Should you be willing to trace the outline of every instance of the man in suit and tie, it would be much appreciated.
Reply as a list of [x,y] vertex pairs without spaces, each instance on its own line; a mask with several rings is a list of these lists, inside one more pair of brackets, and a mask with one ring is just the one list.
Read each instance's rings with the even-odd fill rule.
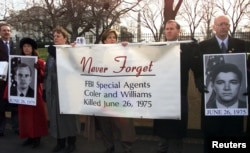
[[[9,104],[7,100],[3,99],[3,94],[8,80],[6,81],[0,80],[0,137],[4,135],[5,123],[6,118],[5,117],[5,111],[11,111],[11,115],[12,127],[15,132],[18,133],[18,128],[17,105],[15,104]],[[11,29],[10,25],[6,23],[2,23],[1,25],[0,23],[0,37],[1,35],[0,42],[0,61],[8,61],[9,57],[9,55],[17,55],[19,54],[17,50],[15,49],[13,41],[11,39]]]
[[14,76],[16,83],[17,81],[17,85],[15,89],[10,91],[12,92],[9,94],[12,96],[29,97],[33,98],[34,96],[34,89],[30,87],[30,86],[32,79],[32,71],[30,67],[27,64],[23,63],[19,63],[17,67],[15,73],[15,78]]
[[243,116],[205,116],[204,107],[205,107],[204,98],[204,92],[207,92],[205,85],[204,87],[203,78],[204,78],[203,74],[203,54],[215,54],[238,53],[245,52],[245,41],[229,36],[230,22],[228,17],[224,15],[220,15],[215,18],[213,28],[215,35],[210,39],[203,41],[199,43],[199,52],[196,54],[199,55],[197,59],[198,61],[198,66],[195,70],[195,79],[196,85],[199,90],[202,94],[201,114],[201,126],[204,133],[205,139],[204,146],[205,144],[205,150],[207,145],[206,138],[210,137],[221,136],[221,137],[226,136],[239,136],[243,134]]
[[[186,135],[188,122],[188,87],[189,73],[190,69],[193,69],[193,56],[194,50],[198,48],[198,46],[196,42],[191,42],[193,43],[181,43],[180,46],[180,52],[181,74],[181,101],[180,99],[181,107],[181,118],[180,120],[168,119],[155,119],[154,122],[154,134],[155,134],[160,137],[160,141],[158,145],[158,149],[157,153],[180,153],[184,152],[183,147],[183,139]],[[178,42],[178,38],[181,31],[181,29],[180,25],[177,21],[173,20],[170,20],[166,22],[165,29],[165,36],[167,41],[174,42]],[[167,99],[165,100],[169,100],[171,99]]]

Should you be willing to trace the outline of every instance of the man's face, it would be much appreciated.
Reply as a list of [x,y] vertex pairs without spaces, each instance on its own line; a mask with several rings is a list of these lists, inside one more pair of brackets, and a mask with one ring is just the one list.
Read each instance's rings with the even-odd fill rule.
[[1,38],[6,41],[9,41],[10,39],[10,33],[11,35],[10,27],[8,26],[1,26],[0,31]]
[[17,88],[22,91],[23,90],[29,89],[28,88],[31,82],[31,76],[30,71],[28,67],[20,67],[22,68],[18,68],[18,71],[17,69],[15,79],[17,83]]
[[214,22],[213,29],[216,33],[216,34],[219,38],[223,40],[227,37],[230,27],[230,26],[228,18],[224,17],[226,16],[220,16],[222,17],[218,17]]
[[212,85],[214,92],[215,90],[217,100],[223,104],[235,102],[238,98],[238,94],[240,89],[240,84],[241,84],[237,75],[238,74],[236,74],[232,72],[220,72],[215,79],[214,83]]
[[165,27],[165,36],[168,42],[169,41],[176,41],[178,38],[180,31],[180,29],[177,29],[177,27],[176,23],[172,22],[174,23],[171,22],[169,23],[167,23]]

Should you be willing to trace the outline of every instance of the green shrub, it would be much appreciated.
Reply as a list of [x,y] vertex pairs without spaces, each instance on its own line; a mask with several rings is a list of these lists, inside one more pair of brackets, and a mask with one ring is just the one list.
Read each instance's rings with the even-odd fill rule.
[[46,48],[38,48],[38,52],[41,58],[45,60],[47,59],[48,53]]

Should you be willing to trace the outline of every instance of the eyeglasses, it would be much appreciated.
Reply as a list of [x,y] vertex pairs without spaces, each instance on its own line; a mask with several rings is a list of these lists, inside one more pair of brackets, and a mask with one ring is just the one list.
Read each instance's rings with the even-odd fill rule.
[[216,26],[221,27],[224,25],[225,26],[230,26],[230,24],[225,22],[221,22],[223,23],[216,24]]

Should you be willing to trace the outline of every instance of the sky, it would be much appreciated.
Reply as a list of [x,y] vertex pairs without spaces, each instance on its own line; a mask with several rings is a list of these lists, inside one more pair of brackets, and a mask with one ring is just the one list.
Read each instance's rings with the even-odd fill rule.
[[26,3],[25,4],[25,0],[6,0],[7,4],[9,4],[9,7],[12,7],[19,10],[20,9],[24,8]]
[[12,9],[19,10],[25,8],[25,0],[1,0],[0,3],[0,8],[1,6],[0,13],[0,19],[2,19],[6,9],[6,5],[7,7],[7,9],[11,9],[12,11]]
[[25,6],[25,1],[23,0],[7,0],[11,2],[12,1],[13,1],[14,7],[18,9],[19,8],[24,8]]

